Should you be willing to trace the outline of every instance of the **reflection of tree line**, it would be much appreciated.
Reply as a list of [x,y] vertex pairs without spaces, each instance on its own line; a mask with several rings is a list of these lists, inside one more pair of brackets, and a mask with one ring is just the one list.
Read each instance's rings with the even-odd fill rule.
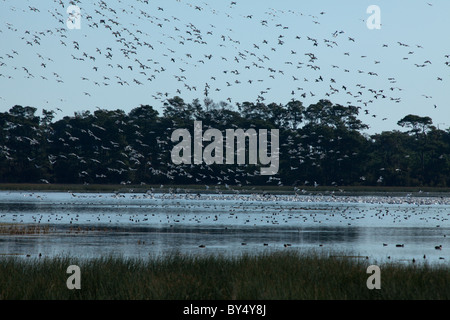
[[[412,186],[450,186],[450,130],[436,128],[429,117],[409,115],[398,121],[398,125],[407,129],[405,133],[397,130],[387,131],[369,136],[361,132],[368,127],[358,119],[359,107],[336,105],[325,99],[305,108],[300,101],[293,100],[284,105],[244,102],[235,109],[222,102],[217,104],[207,99],[203,105],[197,99],[188,104],[178,96],[166,101],[162,116],[149,105],[141,105],[127,114],[121,110],[112,111],[100,109],[93,112],[81,111],[56,121],[54,111],[43,110],[42,115],[36,115],[37,108],[14,106],[8,112],[0,113],[0,182],[128,184],[197,184],[211,186],[293,185],[300,187],[306,185],[324,185],[343,186],[347,185]],[[280,129],[280,167],[277,175],[269,177],[260,175],[258,165],[176,165],[171,162],[170,153],[175,143],[171,142],[171,133],[178,128],[193,130],[193,120],[202,121],[203,129],[214,128],[221,130],[237,128]]]
[[15,214],[13,213],[24,212],[38,212],[41,208],[40,206],[34,203],[18,203],[20,202],[14,203],[15,202],[10,203],[6,202],[7,203],[0,203],[0,212],[5,212]]
[[310,243],[319,245],[326,244],[330,244],[347,243],[358,242],[360,239],[360,228],[356,227],[346,227],[341,226],[339,227],[318,227],[302,228],[298,233],[295,240],[298,242]]

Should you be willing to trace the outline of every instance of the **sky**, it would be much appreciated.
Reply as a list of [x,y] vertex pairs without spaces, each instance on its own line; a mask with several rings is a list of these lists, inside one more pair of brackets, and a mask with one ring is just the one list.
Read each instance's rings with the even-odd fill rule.
[[[360,106],[360,119],[371,127],[366,132],[371,134],[389,130],[399,130],[398,121],[409,113],[431,117],[435,126],[444,129],[450,128],[450,40],[448,42],[450,2],[444,0],[384,1],[346,0],[299,1],[239,0],[233,1],[143,0],[73,1],[80,9],[80,29],[67,26],[69,1],[55,0],[0,0],[0,112],[8,111],[14,105],[31,106],[56,112],[56,119],[85,110],[94,111],[98,108],[111,110],[120,109],[128,112],[142,104],[150,104],[162,114],[165,99],[178,95],[188,103],[197,98],[203,101],[206,87],[210,99],[227,102],[231,108],[244,101],[287,104],[293,98],[302,101],[305,107],[326,98],[334,103]],[[381,29],[369,29],[367,23],[374,13],[366,11],[371,4],[379,7]]]

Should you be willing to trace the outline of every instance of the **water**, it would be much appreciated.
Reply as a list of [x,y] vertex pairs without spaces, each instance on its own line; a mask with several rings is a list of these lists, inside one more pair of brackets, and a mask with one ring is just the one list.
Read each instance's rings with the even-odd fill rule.
[[[44,256],[68,255],[89,258],[109,255],[131,257],[149,257],[175,251],[192,254],[214,254],[237,255],[243,253],[256,253],[280,250],[311,250],[333,254],[358,256],[362,259],[368,258],[371,262],[396,261],[411,263],[413,258],[419,263],[423,261],[444,264],[450,262],[450,199],[441,197],[327,196],[300,195],[296,196],[286,196],[195,194],[136,194],[49,192],[0,192],[0,228],[7,229],[11,223],[21,228],[28,225],[39,226],[41,232],[28,234],[12,234],[0,231],[0,255],[36,256],[40,253]],[[441,251],[434,248],[439,245],[443,245]]]

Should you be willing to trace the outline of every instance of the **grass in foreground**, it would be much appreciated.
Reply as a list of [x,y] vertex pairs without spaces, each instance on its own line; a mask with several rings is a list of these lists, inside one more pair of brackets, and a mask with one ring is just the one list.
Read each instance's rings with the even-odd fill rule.
[[[176,253],[148,259],[102,258],[90,260],[81,260],[68,257],[46,258],[27,260],[15,257],[0,257],[0,299],[41,299],[52,300],[81,299],[85,300],[122,299],[127,300],[146,299],[169,300],[229,300],[233,299],[247,300],[332,299],[348,299],[352,300],[373,299],[450,299],[450,269],[442,266],[412,265],[407,266],[390,264],[381,265],[381,290],[369,290],[365,284],[369,276],[366,272],[369,263],[365,260],[360,260],[326,257],[312,253],[304,254],[297,252],[276,252],[259,255],[243,255],[235,257],[181,255]],[[81,270],[81,290],[69,290],[65,284],[70,275],[66,273],[68,265],[78,265]]]

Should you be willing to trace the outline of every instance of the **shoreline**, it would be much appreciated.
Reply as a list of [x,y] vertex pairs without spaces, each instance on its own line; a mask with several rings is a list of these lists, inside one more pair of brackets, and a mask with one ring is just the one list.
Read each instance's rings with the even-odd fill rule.
[[285,186],[258,186],[250,187],[228,186],[214,186],[196,185],[136,185],[98,184],[87,185],[79,184],[64,184],[0,183],[0,191],[45,192],[66,192],[89,193],[163,193],[214,194],[259,194],[282,195],[313,195],[354,196],[381,196],[404,197],[408,196],[421,197],[450,197],[450,188],[434,187],[389,187],[367,186],[342,186],[338,187],[328,186],[311,187],[305,186],[301,187]]

